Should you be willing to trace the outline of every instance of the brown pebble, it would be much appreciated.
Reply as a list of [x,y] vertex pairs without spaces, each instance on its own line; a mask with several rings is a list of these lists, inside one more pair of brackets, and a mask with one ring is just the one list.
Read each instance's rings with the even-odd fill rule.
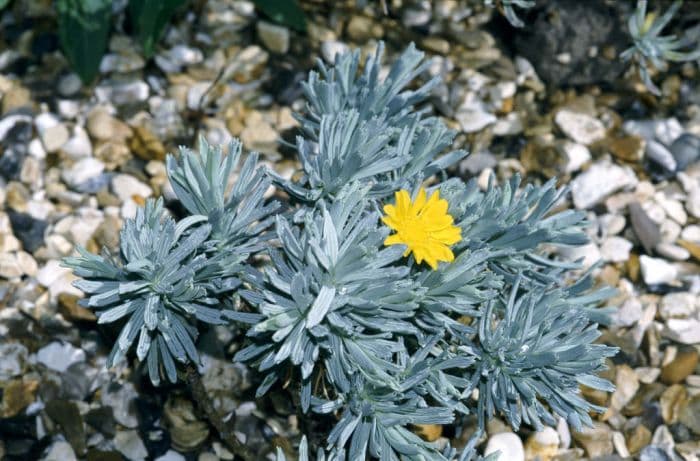
[[92,322],[96,321],[96,316],[92,311],[81,306],[78,303],[79,298],[77,296],[67,293],[62,293],[58,295],[58,302],[59,312],[67,319],[73,321],[77,321]]
[[694,348],[690,348],[678,352],[675,358],[669,363],[662,368],[661,375],[661,381],[667,384],[676,384],[684,381],[686,377],[693,373],[699,361],[699,352]]
[[652,435],[650,430],[646,426],[639,424],[633,428],[625,431],[625,436],[627,447],[631,454],[634,455],[638,453],[643,448],[648,445],[651,440]]
[[442,434],[442,426],[434,424],[416,424],[414,432],[425,440],[429,442],[433,442],[439,438]]

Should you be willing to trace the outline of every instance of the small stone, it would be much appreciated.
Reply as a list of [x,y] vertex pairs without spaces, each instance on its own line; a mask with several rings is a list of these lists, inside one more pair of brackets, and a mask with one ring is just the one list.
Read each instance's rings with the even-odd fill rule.
[[66,293],[62,293],[58,295],[59,311],[66,319],[73,321],[96,322],[96,315],[90,310],[83,307],[78,304],[79,297]]
[[678,244],[689,252],[692,257],[700,263],[700,244],[683,240],[678,240]]
[[283,54],[288,53],[290,42],[290,32],[288,28],[270,23],[266,21],[258,21],[256,25],[257,33],[259,38],[265,46],[268,49],[274,53]]
[[642,254],[640,257],[641,270],[644,281],[647,285],[668,284],[676,280],[678,275],[678,271],[677,267],[660,258],[653,258]]
[[92,157],[87,157],[78,161],[69,169],[63,170],[62,177],[66,184],[74,189],[87,182],[92,179],[99,177],[104,170],[104,164],[98,160]]
[[7,342],[5,343],[0,343],[0,381],[6,381],[13,377],[18,376],[22,373],[28,357],[28,350],[24,345],[17,343]]
[[700,343],[700,320],[692,319],[669,319],[666,324],[662,334],[666,337],[680,343],[691,345]]
[[179,453],[173,450],[168,450],[166,453],[154,459],[156,460],[153,461],[186,461],[185,457]]
[[681,226],[679,226],[677,222],[670,219],[665,219],[661,224],[659,228],[659,232],[661,232],[661,242],[667,242],[672,243],[676,241],[681,234]]
[[520,438],[515,434],[511,432],[501,432],[493,435],[489,437],[484,453],[485,457],[493,453],[500,452],[499,459],[514,461],[525,461],[525,454],[523,444]]
[[372,19],[364,16],[353,15],[347,25],[346,32],[350,39],[356,42],[363,43],[371,37],[371,31],[374,25]]
[[650,445],[643,448],[639,455],[639,461],[672,461],[672,459],[663,448],[654,445]]
[[662,193],[657,193],[654,197],[655,201],[662,207],[666,214],[668,216],[682,226],[686,224],[688,218],[683,206],[679,201],[667,197]]
[[625,137],[613,139],[609,144],[608,147],[611,153],[617,158],[624,161],[636,163],[641,161],[644,156],[646,146],[646,142],[643,138],[636,136],[625,136]]
[[137,395],[135,388],[129,381],[120,385],[113,385],[110,383],[106,383],[102,386],[100,400],[101,404],[112,409],[114,420],[121,425],[128,428],[136,428],[138,425],[138,421],[135,402]]
[[600,248],[601,257],[604,261],[613,262],[623,262],[628,260],[630,251],[633,246],[631,242],[621,237],[612,236],[604,240]]
[[62,146],[61,150],[71,159],[78,160],[92,155],[92,146],[85,130],[81,127],[76,127],[74,130],[74,135]]
[[73,449],[69,443],[64,441],[55,441],[51,446],[47,454],[43,459],[43,461],[77,461],[76,455]]
[[693,243],[700,243],[700,226],[696,225],[689,225],[683,229],[680,235],[681,239]]
[[460,125],[464,133],[472,133],[477,132],[496,122],[497,119],[495,115],[480,109],[461,109],[455,114],[455,118]]
[[132,136],[132,130],[127,124],[117,119],[111,115],[104,109],[99,107],[91,111],[88,116],[86,125],[89,135],[95,139],[105,141],[125,141]]
[[15,379],[5,383],[2,396],[2,404],[0,414],[3,418],[9,418],[17,415],[35,401],[36,393],[39,387],[39,382],[35,380],[21,379]]
[[659,376],[661,371],[659,368],[647,367],[640,367],[635,369],[635,373],[636,373],[638,377],[640,382],[646,384],[650,384],[656,381]]
[[120,141],[113,142],[109,141],[101,144],[95,149],[95,158],[103,162],[107,170],[114,170],[126,164],[132,157],[129,147]]
[[22,164],[22,170],[19,175],[19,180],[34,190],[42,186],[43,182],[41,165],[37,159],[33,157],[27,157]]
[[562,141],[557,146],[564,159],[564,172],[569,173],[573,173],[579,170],[591,160],[591,154],[588,148],[584,145],[567,140]]
[[127,73],[136,71],[142,69],[145,65],[145,61],[140,55],[135,52],[129,52],[124,54],[116,53],[109,53],[104,55],[100,63],[99,69],[101,73],[111,73],[115,72],[120,73]]
[[530,435],[527,440],[525,446],[525,459],[530,460],[551,461],[553,457],[557,455],[560,441],[559,435],[556,430],[550,427],[544,427],[544,429]]
[[615,431],[612,435],[612,439],[613,445],[617,454],[624,458],[630,458],[630,453],[626,445],[625,438],[621,432]]
[[648,139],[645,152],[647,158],[651,164],[659,168],[662,176],[664,177],[672,175],[676,170],[677,166],[676,161],[672,154],[665,146],[658,142]]
[[607,236],[612,236],[616,235],[620,233],[625,229],[626,223],[625,217],[620,215],[614,214],[606,214],[598,217],[598,226],[602,235]]
[[622,306],[612,315],[612,321],[614,325],[625,327],[631,326],[637,323],[642,317],[642,303],[636,298],[630,298],[624,302]]
[[81,105],[78,101],[65,99],[62,99],[57,101],[57,111],[60,116],[64,119],[68,120],[72,120],[76,119],[81,112]]
[[161,141],[155,136],[151,130],[143,126],[136,126],[134,129],[134,136],[130,138],[128,144],[131,150],[140,158],[148,161],[151,160],[155,160],[164,161],[166,152],[165,148]]
[[696,218],[700,219],[700,186],[696,186],[689,192],[686,200],[685,205],[687,212],[692,216]]
[[180,451],[190,451],[199,446],[209,437],[209,429],[207,424],[197,418],[192,402],[183,398],[175,397],[171,397],[166,402],[164,412],[164,417],[167,425],[170,431],[174,448]]
[[416,424],[415,427],[415,431],[420,437],[429,442],[433,442],[439,439],[442,435],[442,426],[435,424]]
[[610,399],[610,407],[616,410],[622,410],[634,397],[639,389],[640,385],[637,375],[631,367],[625,364],[616,366],[616,373],[615,382],[616,388]]
[[637,424],[634,428],[625,431],[626,445],[632,455],[636,455],[644,447],[648,445],[651,440],[652,435],[650,430],[642,424]]
[[23,213],[27,211],[28,206],[31,196],[26,186],[19,182],[15,181],[11,181],[7,186],[5,190],[5,202],[12,210]]
[[408,6],[402,10],[402,22],[404,26],[409,27],[423,26],[429,23],[432,17],[431,4],[429,3],[420,3],[418,4]]
[[29,253],[33,253],[44,244],[44,234],[48,226],[46,221],[37,219],[26,213],[20,213],[9,210],[8,215],[13,233],[21,241],[23,249]]
[[131,461],[144,461],[148,456],[148,452],[144,444],[137,431],[133,430],[121,431],[117,433],[114,439],[114,447],[128,459]]
[[14,85],[11,89],[4,94],[2,98],[2,106],[1,111],[3,116],[12,110],[24,107],[31,106],[33,103],[31,99],[31,92],[25,87],[18,85]]
[[12,279],[23,275],[23,271],[18,262],[15,254],[11,253],[0,253],[0,277],[8,279]]
[[700,308],[700,299],[695,294],[686,292],[680,292],[676,293],[671,293],[664,296],[661,301],[660,308],[660,314],[663,319],[678,318],[685,318],[692,317]]
[[37,358],[38,362],[44,365],[48,368],[61,373],[65,372],[69,367],[75,363],[84,362],[86,358],[85,353],[82,349],[77,348],[68,343],[64,343],[55,341],[40,349],[37,353]]
[[233,70],[231,74],[231,78],[240,84],[248,83],[258,78],[264,71],[270,55],[260,47],[256,45],[251,45],[239,52],[234,59]]
[[[429,36],[421,39],[421,48],[427,51],[441,55],[445,56],[449,54],[450,50],[450,42],[443,38],[435,36]],[[493,99],[495,101],[501,102],[508,97],[501,99]]]
[[47,152],[52,153],[58,151],[69,139],[69,132],[67,128],[64,124],[57,124],[46,129],[41,132],[41,140]]
[[668,259],[678,261],[682,261],[686,260],[690,258],[690,252],[681,246],[674,245],[666,242],[661,242],[656,246],[656,250],[658,254]]
[[150,197],[153,193],[151,188],[134,177],[126,174],[118,174],[113,177],[111,183],[113,193],[123,202],[131,201],[134,196],[144,198]]
[[687,392],[683,385],[676,384],[667,388],[661,395],[659,399],[659,403],[661,407],[661,411],[663,419],[666,424],[672,424],[678,421],[679,415],[687,396]]
[[324,59],[328,63],[334,63],[335,57],[338,54],[342,54],[348,52],[349,49],[347,45],[339,41],[335,40],[324,40],[321,45],[321,53]]
[[203,61],[204,57],[202,51],[198,49],[184,45],[177,45],[163,53],[156,56],[155,59],[156,64],[165,72],[170,73],[178,73],[182,67],[197,64]]
[[661,240],[661,232],[658,224],[651,219],[639,203],[634,202],[629,205],[630,221],[637,237],[644,247],[647,253],[651,253]]
[[242,132],[240,137],[241,141],[246,148],[250,150],[261,151],[274,151],[277,145],[279,135],[269,123],[264,118],[260,112],[252,111],[246,121],[246,126]]
[[689,133],[685,133],[676,139],[670,146],[670,150],[676,162],[677,166],[676,171],[684,171],[690,165],[700,160],[700,137],[694,135]]
[[137,80],[129,81],[113,80],[104,81],[99,86],[95,88],[94,92],[99,102],[104,103],[109,103],[120,106],[138,103],[146,101],[149,97],[150,91],[148,84],[143,81]]
[[592,427],[585,427],[579,432],[572,433],[574,439],[583,446],[586,452],[590,458],[596,458],[612,454],[613,450],[612,437],[612,433],[609,427],[603,423],[598,422],[594,422]]
[[677,384],[682,382],[688,376],[693,373],[698,363],[699,354],[696,348],[688,348],[677,353],[675,358],[661,369],[661,380],[666,384]]
[[633,186],[637,184],[637,180],[632,170],[627,167],[624,168],[606,161],[602,161],[594,164],[587,170],[576,177],[571,184],[571,188],[574,204],[577,209],[586,209],[591,207],[602,201],[609,195],[621,189]]
[[564,134],[574,141],[586,145],[592,144],[605,138],[606,134],[606,129],[602,122],[595,118],[589,115],[567,109],[561,109],[556,114],[554,120]]
[[71,72],[71,73],[65,75],[60,78],[57,85],[57,89],[60,94],[65,97],[69,97],[74,95],[78,93],[82,87],[82,83],[79,76],[76,74]]
[[46,403],[45,410],[47,414],[54,422],[60,426],[61,431],[68,441],[75,452],[79,455],[83,455],[86,450],[86,436],[84,426],[83,419],[77,405],[72,401],[55,399]]
[[694,433],[700,436],[700,394],[696,394],[686,402],[680,414],[680,421]]

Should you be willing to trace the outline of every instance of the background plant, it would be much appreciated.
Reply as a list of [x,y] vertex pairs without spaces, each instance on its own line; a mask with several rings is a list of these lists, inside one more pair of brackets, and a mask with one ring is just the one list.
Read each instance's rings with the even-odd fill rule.
[[73,69],[85,83],[92,82],[98,74],[101,59],[107,47],[111,24],[112,2],[108,0],[59,0],[55,3],[58,14],[58,22],[59,36],[64,54]]
[[695,43],[688,37],[678,37],[674,35],[660,35],[673,18],[682,5],[682,0],[676,0],[662,16],[658,12],[647,13],[647,0],[638,0],[635,12],[628,20],[628,30],[634,42],[633,46],[622,53],[623,60],[634,60],[644,84],[652,93],[659,95],[660,91],[653,82],[650,75],[650,67],[652,66],[659,71],[666,71],[668,67],[668,62],[678,62],[691,61],[700,59],[700,45]]

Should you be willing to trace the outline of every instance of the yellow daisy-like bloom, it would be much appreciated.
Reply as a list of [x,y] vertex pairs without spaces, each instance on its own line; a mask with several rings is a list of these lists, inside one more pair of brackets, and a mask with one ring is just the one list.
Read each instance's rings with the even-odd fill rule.
[[383,209],[386,215],[382,217],[382,221],[390,228],[397,232],[385,238],[384,245],[404,244],[408,247],[403,256],[407,256],[412,252],[419,265],[424,260],[433,270],[437,269],[439,261],[452,262],[455,257],[449,246],[461,241],[461,229],[453,224],[453,218],[448,212],[448,203],[445,199],[441,199],[437,190],[427,199],[425,189],[421,187],[416,199],[413,203],[407,190],[401,190],[395,193],[396,205],[386,204]]

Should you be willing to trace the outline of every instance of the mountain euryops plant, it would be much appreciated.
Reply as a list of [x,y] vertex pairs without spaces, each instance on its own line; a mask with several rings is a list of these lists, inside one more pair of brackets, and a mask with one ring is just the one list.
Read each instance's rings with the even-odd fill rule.
[[[161,201],[147,203],[123,228],[120,255],[93,255],[84,250],[64,262],[82,278],[76,285],[88,294],[83,303],[97,311],[100,322],[120,322],[122,330],[109,363],[125,358],[137,336],[136,357],[145,364],[153,383],[158,384],[163,373],[174,382],[178,365],[197,363],[196,333],[210,324],[236,323],[247,333],[233,360],[253,368],[258,376],[257,397],[272,393],[290,393],[309,429],[299,442],[299,460],[469,460],[477,458],[476,449],[487,420],[498,414],[517,430],[523,423],[538,429],[562,417],[577,430],[592,424],[590,413],[605,410],[584,400],[579,385],[610,392],[613,385],[597,376],[616,349],[596,343],[607,310],[599,307],[611,294],[610,289],[594,289],[590,273],[579,274],[579,264],[560,261],[545,248],[586,244],[584,214],[572,210],[554,211],[567,194],[553,182],[521,188],[519,178],[481,190],[475,180],[446,179],[446,169],[467,155],[463,150],[449,150],[455,134],[418,104],[425,103],[436,80],[413,86],[426,67],[422,54],[411,45],[388,70],[382,66],[383,44],[363,64],[357,51],[336,56],[333,66],[322,65],[303,85],[309,103],[296,144],[302,170],[292,181],[256,166],[257,156],[250,153],[236,176],[242,148],[236,141],[227,155],[201,141],[199,155],[186,149],[166,160],[169,179],[187,215],[178,222],[163,210]],[[414,425],[452,425],[458,433],[466,430],[470,420],[479,425],[465,448],[425,440],[414,432]],[[265,197],[272,185],[287,193],[284,208]],[[287,456],[278,449],[278,461]]]
[[638,0],[635,12],[628,20],[628,30],[634,42],[633,46],[624,51],[621,56],[626,60],[633,60],[638,68],[642,81],[649,90],[655,94],[660,94],[658,87],[653,83],[649,71],[650,64],[659,71],[665,71],[668,67],[668,62],[679,62],[700,60],[700,45],[696,43],[689,37],[678,37],[674,35],[660,36],[661,32],[669,23],[682,5],[682,0],[676,0],[666,12],[658,17],[656,12],[647,14],[647,0]]

